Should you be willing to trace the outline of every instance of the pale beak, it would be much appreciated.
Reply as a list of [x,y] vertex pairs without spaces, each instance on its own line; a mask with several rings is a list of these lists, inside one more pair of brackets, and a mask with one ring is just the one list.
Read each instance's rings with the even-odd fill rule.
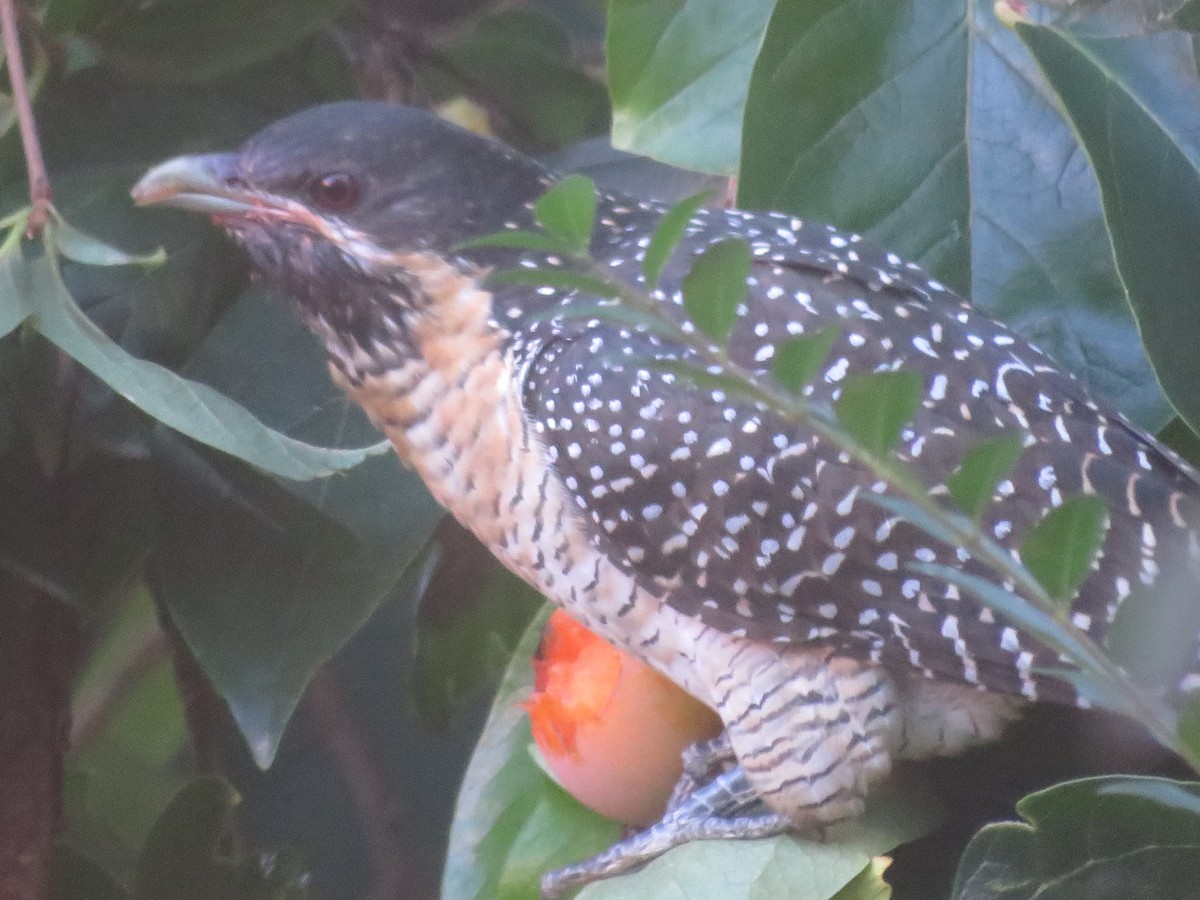
[[131,190],[132,199],[138,206],[161,205],[220,216],[244,216],[262,208],[262,203],[246,185],[234,178],[236,155],[228,153],[219,153],[178,157],[159,164],[146,173]]

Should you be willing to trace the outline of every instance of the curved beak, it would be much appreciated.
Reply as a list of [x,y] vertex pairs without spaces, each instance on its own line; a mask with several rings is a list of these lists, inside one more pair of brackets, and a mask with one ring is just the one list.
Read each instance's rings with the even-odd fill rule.
[[131,189],[132,200],[139,206],[164,205],[207,214],[242,216],[262,208],[262,202],[253,191],[234,178],[237,156],[231,153],[219,153],[178,157],[157,165],[145,174]]

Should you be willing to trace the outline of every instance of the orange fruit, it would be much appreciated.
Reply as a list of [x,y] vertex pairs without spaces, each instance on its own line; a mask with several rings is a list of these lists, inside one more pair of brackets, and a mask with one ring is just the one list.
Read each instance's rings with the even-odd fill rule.
[[659,820],[681,771],[681,752],[690,744],[717,736],[722,726],[715,713],[655,670],[600,638],[560,610],[549,619],[534,661],[535,692],[525,706],[529,714],[534,742],[558,782],[582,803],[609,818],[628,825],[645,826]]

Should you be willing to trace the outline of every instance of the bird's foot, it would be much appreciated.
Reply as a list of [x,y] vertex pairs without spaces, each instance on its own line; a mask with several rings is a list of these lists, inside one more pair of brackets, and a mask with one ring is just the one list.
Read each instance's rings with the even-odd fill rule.
[[724,732],[717,737],[707,741],[702,741],[685,748],[682,754],[682,771],[666,807],[667,814],[672,812],[694,795],[700,787],[712,781],[716,775],[733,767],[737,761],[728,735]]
[[750,839],[772,836],[788,830],[793,824],[787,816],[765,811],[740,766],[736,765],[684,797],[656,824],[617,843],[602,853],[582,862],[546,873],[541,880],[541,892],[545,900],[561,897],[568,891],[601,879],[621,874],[641,866],[676,846],[695,840]]

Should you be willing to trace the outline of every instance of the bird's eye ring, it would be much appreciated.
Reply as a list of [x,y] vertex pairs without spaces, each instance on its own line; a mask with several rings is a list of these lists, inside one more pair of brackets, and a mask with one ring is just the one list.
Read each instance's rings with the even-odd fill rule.
[[342,212],[356,205],[361,195],[360,183],[353,175],[343,172],[333,172],[313,179],[309,185],[308,192],[314,203],[326,210],[334,212]]

